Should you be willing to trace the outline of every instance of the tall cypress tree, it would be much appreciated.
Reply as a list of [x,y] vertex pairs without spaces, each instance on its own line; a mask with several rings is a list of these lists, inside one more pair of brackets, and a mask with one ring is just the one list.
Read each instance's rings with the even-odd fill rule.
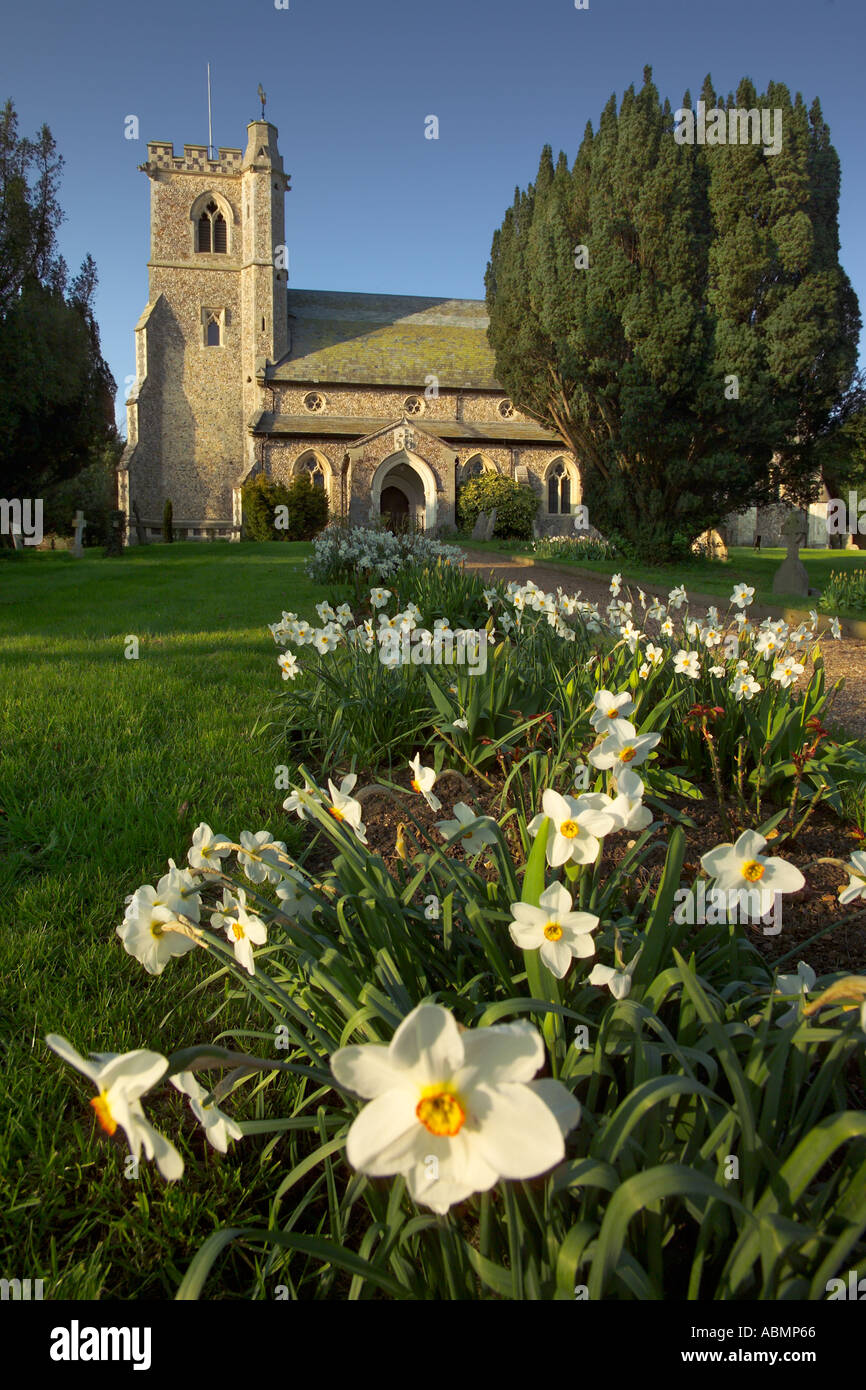
[[[674,140],[674,115],[668,102],[661,103],[648,67],[642,88],[606,103],[595,132],[588,126],[572,167],[545,146],[534,185],[519,191],[494,237],[485,283],[497,374],[518,406],[562,437],[579,461],[591,522],[649,559],[672,559],[729,512],[769,501],[780,483],[799,501],[816,493],[817,444],[853,377],[859,320],[856,298],[838,260],[838,162],[817,103],[811,111],[776,83],[760,99],[747,79],[723,102],[706,79],[701,94],[708,110],[769,108],[782,111],[782,149],[769,156],[759,144],[687,144]],[[588,248],[588,267],[576,252]]]

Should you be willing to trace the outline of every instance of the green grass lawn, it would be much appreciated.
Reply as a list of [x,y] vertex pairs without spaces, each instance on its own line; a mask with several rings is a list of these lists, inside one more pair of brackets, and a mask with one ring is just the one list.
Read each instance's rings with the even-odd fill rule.
[[[727,561],[697,561],[693,564],[667,567],[648,567],[615,560],[581,561],[579,568],[605,577],[620,572],[627,583],[672,587],[682,582],[688,590],[728,598],[735,583],[743,582],[756,587],[755,602],[801,609],[805,612],[816,607],[816,597],[774,594],[772,588],[773,576],[787,553],[783,548],[758,551],[744,547],[732,547]],[[866,551],[813,549],[799,551],[813,587],[820,590],[825,587],[833,570],[851,571],[866,568]],[[529,556],[533,554],[531,542],[465,541],[461,542],[473,549]],[[577,562],[538,558],[538,564],[572,564]],[[866,617],[862,610],[843,610],[841,616]]]
[[[123,1178],[125,1144],[102,1137],[88,1108],[93,1088],[44,1046],[44,1034],[58,1031],[82,1053],[151,1047],[164,1052],[246,1024],[242,1006],[219,985],[187,996],[208,974],[208,959],[193,952],[153,979],[125,952],[113,929],[123,920],[124,896],[162,875],[169,855],[183,865],[192,830],[202,819],[225,834],[264,828],[297,847],[298,831],[280,806],[286,792],[275,790],[273,732],[258,731],[281,684],[274,643],[265,625],[288,607],[311,618],[323,591],[306,579],[302,563],[311,546],[290,544],[189,544],[131,549],[120,559],[30,552],[0,563],[0,883],[4,908],[0,958],[5,1095],[0,1132],[4,1277],[45,1278],[45,1297],[171,1297],[189,1258],[215,1226],[265,1218],[273,1170],[260,1162],[261,1145],[241,1143],[224,1158],[208,1147],[180,1095],[148,1114],[179,1146],[188,1166],[181,1182],[170,1186],[143,1160],[137,1181]],[[234,1257],[225,1266],[227,1279],[248,1288],[251,1271]],[[139,659],[124,658],[127,637],[138,637]],[[237,1114],[254,1117],[254,1100]]]

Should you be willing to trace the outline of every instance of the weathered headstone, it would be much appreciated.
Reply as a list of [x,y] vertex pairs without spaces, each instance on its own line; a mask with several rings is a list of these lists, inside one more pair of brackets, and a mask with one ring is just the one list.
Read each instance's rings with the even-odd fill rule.
[[474,540],[486,540],[486,535],[488,514],[485,512],[480,512],[472,529],[471,538]]
[[83,540],[82,542],[83,531],[87,524],[83,512],[79,509],[76,514],[75,519],[75,534],[72,553],[75,557],[81,558],[83,555]]
[[808,536],[807,525],[800,513],[793,510],[780,528],[787,545],[787,555],[774,576],[772,586],[773,593],[790,593],[808,597],[809,591],[809,581],[808,574],[799,556],[799,549]]
[[497,516],[497,509],[493,508],[487,515],[487,523],[483,540],[491,540],[493,537]]
[[122,557],[125,532],[125,515],[123,511],[113,510],[110,514],[110,534],[104,553],[105,557]]
[[728,550],[723,538],[718,530],[710,529],[701,534],[693,543],[692,550],[697,553],[703,553],[709,558],[715,560],[728,560]]

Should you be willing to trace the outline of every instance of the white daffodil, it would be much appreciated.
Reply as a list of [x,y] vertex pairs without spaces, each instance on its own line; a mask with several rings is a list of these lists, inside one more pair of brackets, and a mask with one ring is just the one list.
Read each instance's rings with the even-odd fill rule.
[[724,667],[719,665],[715,665],[709,668],[709,674],[718,679],[722,679],[726,676],[726,671]]
[[467,719],[465,718],[458,718],[454,720],[452,726],[453,728],[468,732],[469,725]]
[[709,625],[700,630],[700,639],[703,645],[710,649],[721,644],[722,639],[722,635],[717,626]]
[[242,848],[238,853],[238,862],[251,882],[258,884],[265,881],[278,882],[283,873],[279,854],[286,855],[286,846],[284,842],[273,840],[268,829],[257,832],[242,831],[240,835],[240,844]]
[[754,695],[759,694],[762,688],[749,672],[747,667],[745,672],[736,675],[730,688],[731,692],[739,703],[744,700],[750,701]]
[[776,633],[769,629],[765,629],[759,633],[755,646],[756,654],[768,657],[773,656],[780,651],[781,644]]
[[[307,809],[301,800],[299,791],[295,790],[281,803],[286,811],[296,813],[299,819],[303,820],[307,819]],[[313,795],[318,799],[324,795],[321,789],[305,780],[304,792]]]
[[673,636],[674,630],[673,620],[669,616],[665,616],[660,625],[660,632],[666,636]]
[[441,809],[441,803],[436,796],[432,794],[432,789],[436,781],[436,773],[432,767],[422,767],[420,760],[420,754],[416,753],[415,758],[408,763],[413,775],[412,788],[423,796],[427,804],[434,812]]
[[[447,842],[459,835],[459,842],[467,854],[479,853],[483,848],[496,842],[495,821],[489,816],[479,816],[464,803],[458,802],[453,805],[454,819],[440,821],[435,824]],[[477,819],[478,825],[472,825]]]
[[336,620],[343,628],[354,621],[354,616],[350,607],[347,603],[341,603],[336,610]]
[[329,777],[328,786],[331,804],[327,809],[330,815],[340,824],[347,824],[353,831],[360,842],[366,844],[366,827],[361,819],[362,813],[361,803],[350,795],[357,781],[357,774],[350,774],[342,779],[339,790]]
[[340,1048],[330,1059],[336,1082],[368,1100],[348,1132],[346,1154],[352,1167],[375,1178],[402,1173],[413,1199],[441,1214],[476,1191],[488,1191],[500,1179],[527,1179],[547,1171],[565,1157],[564,1136],[577,1124],[581,1110],[561,1082],[531,1080],[544,1062],[544,1047],[537,1030],[525,1021],[459,1032],[454,1016],[439,1004],[420,1004],[402,1021],[389,1045],[365,1044]]
[[754,587],[749,586],[744,583],[738,583],[734,587],[730,602],[742,609],[750,605],[754,599],[755,591]]
[[221,1111],[213,1102],[206,1104],[205,1099],[210,1092],[200,1084],[192,1071],[185,1071],[169,1077],[171,1083],[176,1089],[189,1098],[192,1112],[204,1128],[206,1140],[219,1152],[226,1153],[228,1148],[228,1141],[241,1138],[243,1132],[235,1121]]
[[654,667],[661,665],[664,660],[664,651],[661,647],[654,645],[651,641],[647,645],[645,653],[646,660]]
[[299,620],[296,625],[294,639],[296,645],[307,645],[313,643],[315,636],[315,632],[311,625],[304,620]]
[[316,605],[316,611],[319,616],[320,621],[324,624],[328,624],[336,621],[336,614],[333,608],[326,600]]
[[682,649],[676,653],[674,660],[674,670],[676,674],[683,674],[692,679],[697,679],[701,672],[699,656],[697,652]]
[[761,852],[768,841],[754,830],[745,830],[734,844],[726,843],[715,847],[701,857],[701,866],[721,890],[738,890],[753,887],[760,889],[762,896],[799,891],[805,884],[804,876],[795,866],[776,856],[766,857]]
[[860,851],[854,851],[851,855],[851,861],[845,866],[849,876],[848,886],[838,889],[840,904],[846,905],[855,901],[859,898],[866,900],[866,852]]
[[483,589],[483,596],[489,612],[493,606],[499,597],[497,589]]
[[593,700],[594,711],[590,718],[590,724],[598,731],[608,733],[612,721],[624,718],[634,710],[634,703],[628,691],[615,694],[606,690],[600,690],[594,695]]
[[267,928],[258,916],[247,910],[245,890],[239,888],[234,895],[226,889],[223,894],[222,911],[212,913],[210,925],[225,932],[227,938],[233,947],[236,960],[252,977],[255,973],[253,958],[253,945],[263,945],[267,939]]
[[206,823],[200,823],[193,834],[191,847],[186,854],[190,868],[218,873],[222,871],[222,860],[231,853],[231,845],[226,836],[215,834]]
[[659,743],[662,734],[656,733],[637,735],[635,727],[631,722],[625,719],[619,719],[612,722],[604,741],[587,755],[592,765],[602,770],[631,766],[637,766],[644,762],[653,748]]
[[302,920],[311,920],[317,904],[314,898],[309,894],[308,885],[299,875],[287,871],[275,889],[283,914],[290,918],[298,917]]
[[644,785],[637,773],[628,768],[622,768],[616,775],[617,796],[609,801],[609,814],[614,817],[616,824],[615,828],[639,831],[648,827],[653,821],[652,813],[643,803]]
[[548,788],[542,795],[542,811],[528,823],[527,830],[533,836],[538,833],[544,820],[549,820],[546,854],[549,867],[558,867],[570,861],[580,864],[596,863],[601,847],[600,840],[615,829],[615,819],[605,810],[601,810],[595,793],[575,798],[562,795]]
[[90,1103],[103,1130],[112,1136],[119,1127],[126,1133],[131,1155],[137,1160],[143,1147],[148,1160],[155,1159],[160,1172],[167,1180],[174,1181],[182,1176],[184,1165],[181,1156],[172,1144],[148,1122],[141,1107],[140,1098],[163,1077],[168,1067],[168,1060],[158,1053],[142,1049],[119,1055],[105,1057],[96,1063],[86,1060],[60,1035],[48,1034],[45,1041],[57,1055],[84,1075],[96,1086],[98,1094]]
[[784,658],[775,664],[770,677],[783,688],[787,688],[793,684],[804,671],[804,666],[792,658]]
[[181,956],[196,948],[196,942],[181,932],[170,930],[171,924],[178,922],[179,914],[195,924],[199,923],[200,905],[196,882],[190,874],[177,868],[173,860],[169,860],[170,872],[160,879],[155,890],[150,884],[140,887],[131,897],[126,907],[124,921],[116,930],[125,950],[139,961],[150,975],[160,975],[171,957]]
[[595,954],[595,945],[590,936],[598,925],[599,918],[589,913],[572,911],[572,898],[562,885],[554,882],[540,894],[538,908],[522,902],[510,904],[514,918],[509,927],[510,935],[517,946],[524,950],[539,950],[541,960],[556,978],[562,979],[568,971],[573,958],[585,958]]
[[815,987],[817,977],[815,972],[807,963],[799,961],[796,975],[781,975],[777,977],[775,992],[785,997],[798,996],[796,1004],[777,1019],[777,1026],[784,1026],[791,1022],[797,1022],[801,1016],[801,1010],[805,995]]
[[638,672],[639,679],[645,680],[650,676],[651,668],[647,662],[643,662],[640,666]]
[[841,639],[842,633],[841,622],[835,617],[830,618],[830,629],[832,638],[836,640]]
[[668,601],[670,605],[678,609],[687,601],[687,594],[684,587],[680,585],[671,590],[668,597]]
[[300,669],[297,659],[292,653],[283,653],[278,659],[278,665],[282,672],[283,680],[294,680]]
[[610,586],[609,586],[611,594],[615,597],[621,592],[622,575],[620,573],[616,573],[611,577]]
[[587,984],[602,987],[608,987],[615,999],[621,1000],[627,997],[631,990],[634,972],[640,955],[640,949],[624,969],[620,971],[612,967],[596,964],[588,977]]
[[370,593],[370,604],[372,608],[377,609],[384,607],[390,597],[392,596],[391,591],[381,587],[374,587]]

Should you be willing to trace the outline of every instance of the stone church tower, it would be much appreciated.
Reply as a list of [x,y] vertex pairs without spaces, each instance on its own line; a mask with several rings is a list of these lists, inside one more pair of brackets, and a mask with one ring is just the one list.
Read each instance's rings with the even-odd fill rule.
[[555,437],[517,410],[496,379],[484,301],[289,289],[283,201],[288,187],[274,125],[261,119],[248,125],[246,151],[189,145],[176,157],[172,143],[148,143],[147,173],[152,191],[148,304],[136,327],[136,381],[128,399],[128,441],[119,469],[119,491],[130,543],[160,536],[164,503],[170,498],[176,535],[193,538],[241,537],[240,486],[260,470],[285,483],[302,471],[327,492],[332,516],[362,525],[379,516],[410,520],[429,530],[454,528],[456,496],[463,481],[486,470],[532,485],[539,499],[537,531],[560,534],[571,531],[581,494],[578,464]]

